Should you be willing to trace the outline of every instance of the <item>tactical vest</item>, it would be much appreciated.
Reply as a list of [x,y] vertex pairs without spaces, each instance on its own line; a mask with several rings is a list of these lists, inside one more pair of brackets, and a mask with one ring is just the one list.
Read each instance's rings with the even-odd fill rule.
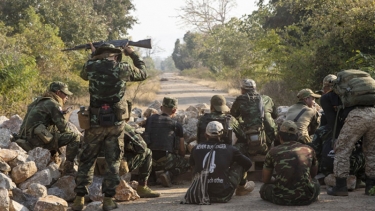
[[150,141],[149,148],[152,150],[160,150],[172,152],[174,151],[175,139],[175,131],[177,122],[169,117],[162,115],[156,114],[152,116],[151,121],[148,127],[150,127],[149,133],[149,137]]
[[104,60],[98,60],[86,66],[89,80],[90,105],[90,106],[95,107],[99,107],[103,104],[108,104],[112,105],[120,101],[124,95],[126,86],[124,82],[123,82],[118,74],[120,72],[115,71],[118,66],[118,64],[112,61]]

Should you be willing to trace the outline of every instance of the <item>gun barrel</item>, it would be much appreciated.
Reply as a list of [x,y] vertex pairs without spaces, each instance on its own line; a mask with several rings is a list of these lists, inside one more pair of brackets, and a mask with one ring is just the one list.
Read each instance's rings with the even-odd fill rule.
[[[118,47],[126,45],[128,43],[129,46],[141,47],[142,48],[152,49],[151,40],[152,39],[146,39],[138,41],[130,41],[126,39],[122,40],[117,40],[107,41],[107,42],[112,44],[116,46],[114,47]],[[72,48],[69,48],[61,50],[62,51],[78,50],[83,49],[91,49],[91,48],[90,44],[81,44],[83,45],[78,45]],[[95,48],[99,48],[105,41],[99,41],[101,42],[96,42],[92,43]]]

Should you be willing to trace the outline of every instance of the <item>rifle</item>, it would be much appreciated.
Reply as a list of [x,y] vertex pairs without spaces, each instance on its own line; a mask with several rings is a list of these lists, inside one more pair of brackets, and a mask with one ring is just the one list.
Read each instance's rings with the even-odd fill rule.
[[[124,39],[122,40],[101,41],[92,43],[95,48],[97,49],[104,43],[108,43],[112,44],[116,47],[119,47],[124,46],[127,44],[130,46],[140,47],[150,49],[152,49],[151,43],[151,39],[139,40],[141,41],[134,42],[127,39]],[[62,51],[78,50],[83,49],[91,49],[91,47],[89,43],[85,44],[83,44],[75,46],[72,48],[63,49]]]

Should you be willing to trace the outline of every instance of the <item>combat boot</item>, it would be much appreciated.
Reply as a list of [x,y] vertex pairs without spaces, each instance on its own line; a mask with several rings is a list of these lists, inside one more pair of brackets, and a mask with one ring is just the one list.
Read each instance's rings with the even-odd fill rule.
[[236,196],[241,196],[246,195],[254,190],[255,186],[255,183],[252,181],[247,181],[245,185],[241,186],[240,184],[236,189],[236,193],[235,191]]
[[162,185],[162,186],[167,187],[171,187],[172,185],[171,177],[170,172],[167,171],[165,172],[161,174],[160,173],[159,179],[160,177],[160,181]]
[[346,178],[342,178],[336,177],[336,186],[330,187],[327,188],[327,193],[328,195],[339,196],[348,196],[348,194],[347,183]]
[[80,211],[83,210],[84,206],[84,197],[82,196],[76,196],[74,200],[72,207],[71,205],[72,210],[76,211]]
[[112,200],[112,197],[104,197],[103,201],[103,205],[102,209],[105,211],[107,211],[115,209],[118,207],[116,203]]
[[161,194],[152,190],[146,185],[144,186],[138,185],[137,189],[136,190],[138,194],[141,198],[153,198],[161,196],[159,195]]
[[[373,178],[366,178],[366,181],[365,194],[368,195],[374,196],[375,195],[375,179]],[[374,190],[370,192],[371,189],[374,189]]]
[[65,176],[76,176],[77,172],[74,167],[74,162],[73,162],[66,160],[63,165],[62,175]]

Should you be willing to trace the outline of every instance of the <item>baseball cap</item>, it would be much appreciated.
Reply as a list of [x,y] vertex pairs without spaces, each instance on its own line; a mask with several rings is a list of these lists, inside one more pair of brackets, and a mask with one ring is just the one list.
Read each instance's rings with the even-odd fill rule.
[[213,106],[216,111],[227,112],[230,110],[228,106],[226,104],[226,100],[224,96],[220,95],[215,95],[211,98],[210,102],[212,106]]
[[295,122],[294,122],[290,120],[285,120],[282,124],[279,129],[280,132],[283,132],[291,134],[297,134],[298,132],[298,128]]
[[241,88],[246,89],[254,89],[256,88],[256,84],[254,80],[250,79],[243,79],[241,83]]
[[178,103],[178,100],[175,98],[168,97],[164,97],[163,100],[162,106],[166,107],[171,108],[177,107]]
[[58,81],[55,81],[51,83],[49,87],[49,91],[56,92],[60,90],[60,91],[69,96],[73,95],[73,93],[68,90],[68,85],[62,82]]
[[323,88],[328,86],[332,86],[332,81],[337,79],[337,76],[332,74],[330,74],[326,76],[323,80]]
[[223,134],[223,130],[224,130],[223,126],[220,122],[216,121],[212,121],[208,123],[206,127],[206,134],[211,137],[214,137],[219,136]]
[[297,95],[297,96],[299,99],[303,99],[311,96],[315,98],[319,98],[322,96],[318,94],[316,94],[310,89],[303,89],[299,91]]

